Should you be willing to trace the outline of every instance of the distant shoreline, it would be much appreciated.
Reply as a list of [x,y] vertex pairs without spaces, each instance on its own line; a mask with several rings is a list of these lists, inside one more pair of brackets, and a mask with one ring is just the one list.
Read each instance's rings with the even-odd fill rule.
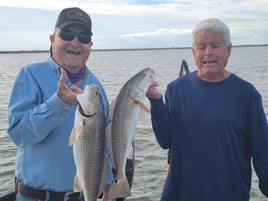
[[[93,53],[95,51],[134,51],[151,50],[160,50],[181,49],[191,49],[191,47],[171,47],[167,48],[126,48],[108,49],[92,49]],[[17,50],[15,51],[0,51],[0,54],[6,54],[29,53],[49,53],[49,50]],[[255,47],[264,46],[268,46],[268,44],[264,44],[262,45],[235,45],[232,47]]]

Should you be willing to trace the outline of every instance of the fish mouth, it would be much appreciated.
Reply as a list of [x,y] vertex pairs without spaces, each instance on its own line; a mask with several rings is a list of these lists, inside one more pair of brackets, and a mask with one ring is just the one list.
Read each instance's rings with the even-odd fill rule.
[[150,74],[150,80],[151,84],[157,81],[156,78],[156,76],[154,70],[151,69]]
[[79,103],[79,111],[81,114],[82,115],[85,117],[90,118],[94,117],[96,114],[96,112],[95,112],[92,114],[86,114],[81,105]]
[[147,91],[151,86],[157,83],[158,83],[156,77],[154,70],[151,69],[150,75],[150,79],[148,88],[146,91],[147,93]]

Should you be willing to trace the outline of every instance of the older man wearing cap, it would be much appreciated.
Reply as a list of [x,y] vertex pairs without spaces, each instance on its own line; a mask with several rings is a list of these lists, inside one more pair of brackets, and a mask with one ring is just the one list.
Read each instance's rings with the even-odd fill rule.
[[[102,85],[95,75],[86,67],[86,62],[89,57],[92,44],[91,38],[92,33],[90,16],[81,9],[75,7],[63,9],[60,13],[57,20],[54,32],[50,37],[51,45],[51,57],[46,61],[38,63],[28,64],[21,69],[15,81],[8,108],[8,134],[18,148],[15,176],[16,176],[16,192],[18,201],[36,200],[65,201],[76,201],[82,198],[80,193],[73,193],[73,186],[76,169],[73,156],[72,147],[69,146],[69,137],[73,126],[75,110],[77,103],[76,94],[81,92],[87,84],[94,84],[98,86],[102,94],[107,120],[109,103]],[[110,171],[109,177],[107,183],[111,182],[112,178],[112,171]]]

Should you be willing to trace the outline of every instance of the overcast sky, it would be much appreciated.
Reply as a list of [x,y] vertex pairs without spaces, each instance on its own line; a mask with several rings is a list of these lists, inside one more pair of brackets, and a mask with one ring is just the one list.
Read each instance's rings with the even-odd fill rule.
[[76,6],[81,8],[91,15],[93,26],[93,49],[135,48],[187,47],[191,47],[191,32],[194,25],[201,19],[215,17],[224,21],[230,28],[233,45],[251,45],[268,44],[268,0],[262,0],[166,0],[107,0],[105,1],[97,0],[24,0],[0,0],[0,51],[21,50],[48,50],[50,45],[49,36],[53,31],[56,20],[60,10],[66,7]]

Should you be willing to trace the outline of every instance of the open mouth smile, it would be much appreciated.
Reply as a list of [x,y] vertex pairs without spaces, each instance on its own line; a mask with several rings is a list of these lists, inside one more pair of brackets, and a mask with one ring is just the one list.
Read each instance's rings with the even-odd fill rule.
[[213,64],[218,62],[215,60],[211,60],[213,61],[204,61],[201,63],[206,64]]
[[68,55],[69,54],[72,54],[78,56],[80,55],[80,52],[71,50],[67,50]]

